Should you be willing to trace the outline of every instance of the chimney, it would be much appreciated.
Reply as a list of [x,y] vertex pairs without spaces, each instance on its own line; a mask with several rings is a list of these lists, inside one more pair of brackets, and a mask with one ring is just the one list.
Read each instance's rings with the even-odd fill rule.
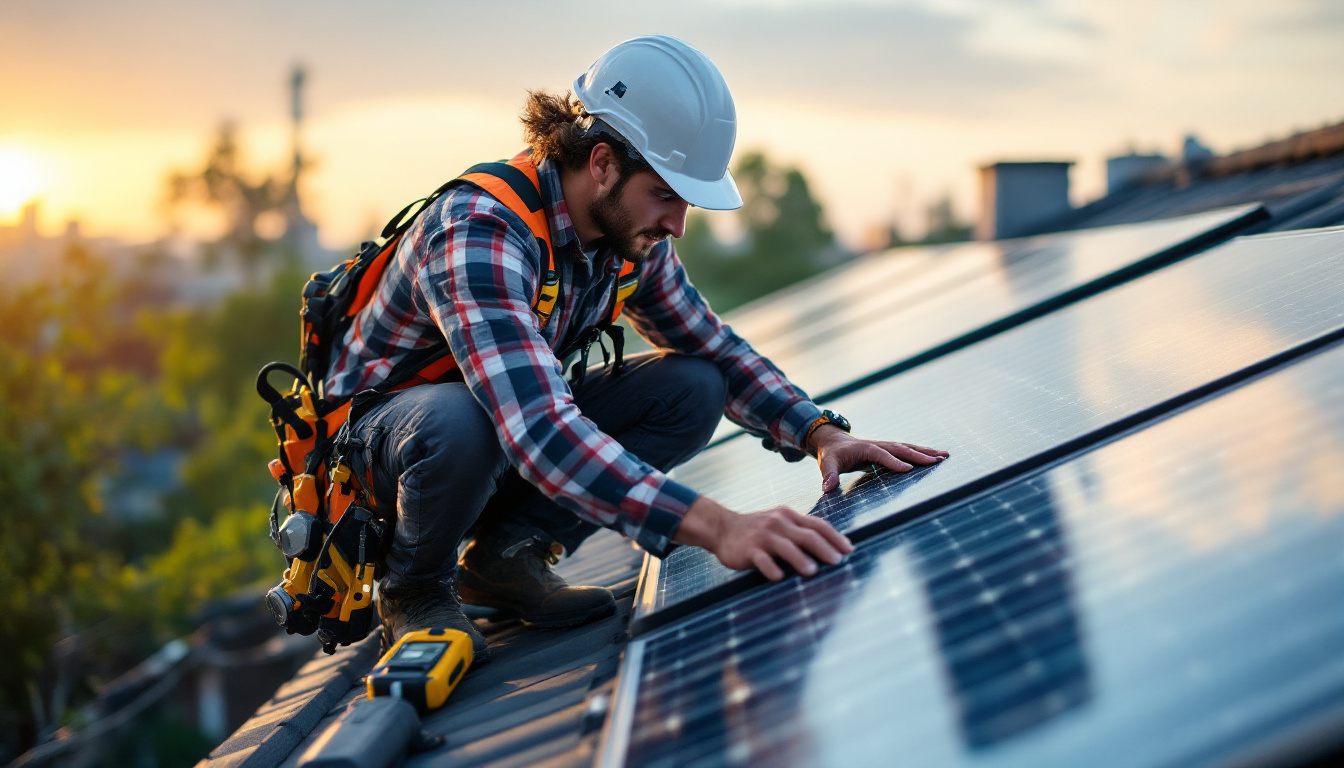
[[993,240],[1039,233],[1040,227],[1070,211],[1068,171],[1073,162],[1000,162],[981,168],[982,214],[976,229],[976,239],[981,240]]

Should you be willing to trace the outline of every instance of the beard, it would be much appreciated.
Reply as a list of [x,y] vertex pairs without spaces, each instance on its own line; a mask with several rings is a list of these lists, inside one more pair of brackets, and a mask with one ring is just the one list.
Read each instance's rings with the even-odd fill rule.
[[[654,245],[672,234],[661,226],[637,231],[632,215],[620,204],[619,197],[625,185],[619,184],[604,196],[589,203],[588,213],[592,221],[603,234],[601,239],[603,243],[623,259],[636,264],[641,264],[647,259]],[[640,247],[641,240],[644,236],[656,241],[646,247]]]

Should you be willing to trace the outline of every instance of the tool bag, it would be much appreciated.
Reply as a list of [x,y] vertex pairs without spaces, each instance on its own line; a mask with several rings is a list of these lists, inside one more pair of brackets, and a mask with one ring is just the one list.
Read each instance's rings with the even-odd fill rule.
[[[457,365],[444,338],[407,356],[379,387],[342,400],[326,397],[325,380],[335,352],[356,317],[373,298],[389,261],[419,213],[457,184],[472,184],[494,197],[525,221],[537,241],[546,269],[532,306],[543,329],[549,323],[559,297],[559,282],[536,167],[526,150],[509,161],[478,165],[402,210],[386,225],[379,240],[363,243],[359,255],[309,279],[303,294],[301,353],[299,367],[277,361],[264,366],[257,377],[257,392],[271,406],[270,420],[279,442],[279,456],[268,465],[280,488],[271,509],[270,536],[288,562],[281,582],[267,593],[265,602],[279,624],[292,634],[316,635],[327,653],[364,637],[373,626],[373,583],[382,576],[384,555],[392,540],[391,522],[377,515],[371,477],[356,477],[347,456],[348,424],[358,420],[359,412],[380,395],[422,384],[456,379]],[[586,330],[560,357],[581,349],[582,357],[574,375],[581,380],[589,348],[604,332],[612,338],[619,370],[622,348],[619,326],[613,326],[627,298],[637,289],[639,274],[633,263],[626,263],[614,284],[611,310],[602,324]],[[278,371],[295,380],[285,394],[271,385],[267,377]]]

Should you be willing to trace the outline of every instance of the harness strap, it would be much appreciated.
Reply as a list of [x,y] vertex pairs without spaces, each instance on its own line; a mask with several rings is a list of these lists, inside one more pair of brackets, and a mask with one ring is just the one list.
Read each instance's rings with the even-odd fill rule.
[[631,261],[625,261],[617,277],[617,284],[614,301],[608,323],[615,323],[622,312],[625,303],[637,289],[639,285],[640,275],[638,269],[638,265]]
[[405,232],[418,215],[440,197],[448,191],[456,180],[452,180],[442,185],[424,199],[415,201],[409,204],[387,222],[381,234],[386,241],[380,248],[379,253],[366,269],[364,277],[360,281],[356,295],[347,312],[347,316],[353,317],[367,305],[377,289],[388,262],[396,251]]
[[[563,352],[561,359],[567,358],[575,351],[579,351],[579,357],[571,367],[571,383],[574,388],[582,386],[585,380],[591,346],[597,344],[602,354],[604,368],[610,365],[613,376],[619,376],[624,370],[624,327],[608,323],[591,327]],[[612,349],[610,353],[601,339],[604,334],[612,341]]]
[[[496,198],[524,221],[535,238],[545,265],[545,270],[534,297],[533,308],[543,330],[550,321],[559,297],[559,279],[556,270],[548,219],[541,196],[539,174],[527,151],[523,151],[507,162],[484,163],[473,166],[457,178],[444,185],[426,200],[427,205],[453,185],[465,182],[477,187]],[[401,390],[417,385],[451,380],[459,366],[444,341],[409,355],[376,390],[384,393]],[[400,231],[392,224],[403,219],[410,210],[410,205],[390,222],[385,232],[393,232],[399,240],[407,222],[402,223]],[[388,247],[379,257],[382,262],[396,248]],[[371,291],[378,280],[371,280],[366,283]],[[378,263],[379,270],[386,264]]]
[[[534,298],[533,309],[543,330],[550,322],[559,299],[560,288],[548,217],[544,208],[538,171],[528,151],[524,150],[508,161],[477,164],[438,190],[425,201],[426,206],[453,185],[464,182],[472,184],[494,197],[521,218],[534,236],[546,266]],[[623,329],[612,325],[621,315],[625,303],[639,286],[639,265],[628,261],[622,265],[616,279],[611,308],[606,322],[585,332],[571,349],[582,348],[576,383],[581,383],[589,347],[596,340],[607,360],[607,351],[600,338],[603,333],[611,338],[615,355],[615,372],[619,374],[623,361]],[[418,385],[451,380],[459,367],[445,343],[423,350],[404,361],[378,389],[382,392],[392,392]],[[411,206],[395,218],[385,231],[400,237],[409,221],[403,221]],[[567,352],[558,356],[562,359],[568,356]]]
[[556,270],[548,218],[544,209],[540,191],[540,181],[537,168],[527,151],[522,151],[507,162],[484,163],[473,166],[457,179],[473,184],[490,194],[523,219],[536,239],[546,267],[533,304],[543,329],[549,322],[559,297],[559,282]]

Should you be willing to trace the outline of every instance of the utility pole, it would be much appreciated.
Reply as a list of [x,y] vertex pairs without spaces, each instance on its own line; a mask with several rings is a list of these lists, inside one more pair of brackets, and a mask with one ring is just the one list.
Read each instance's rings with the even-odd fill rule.
[[291,134],[292,156],[292,177],[291,184],[295,201],[297,202],[297,186],[303,163],[300,145],[300,133],[303,114],[302,97],[302,92],[306,76],[306,72],[302,65],[295,65],[291,77],[292,128]]
[[316,227],[305,215],[302,209],[299,191],[300,178],[307,164],[302,151],[303,90],[307,77],[305,68],[300,64],[295,64],[290,79],[291,103],[291,137],[292,159],[291,177],[286,192],[283,210],[286,222],[285,239],[304,262],[316,256],[320,262],[323,255],[316,239]]

